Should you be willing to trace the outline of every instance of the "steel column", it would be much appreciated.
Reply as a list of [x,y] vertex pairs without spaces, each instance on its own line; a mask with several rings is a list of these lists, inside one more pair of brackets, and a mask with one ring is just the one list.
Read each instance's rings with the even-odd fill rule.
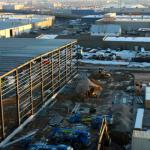
[[18,70],[17,68],[15,72],[16,78],[16,94],[17,108],[17,114],[18,124],[19,126],[21,122],[20,117],[20,101],[19,88],[19,82],[18,78],[19,80],[18,74]]
[[67,49],[68,49],[66,45],[65,52],[65,60],[66,58],[65,63],[65,79],[67,83]]
[[72,49],[73,47],[71,43],[70,52],[70,74],[72,77]]
[[59,87],[60,89],[60,82],[61,78],[60,80],[61,68],[61,64],[60,59],[61,61],[60,54],[61,49],[60,48],[58,52],[59,54],[58,53],[59,57],[58,60],[59,58],[58,62],[59,60],[59,68],[58,66],[59,70],[59,74],[58,77]]
[[43,76],[43,67],[42,56],[40,60],[41,62],[40,61],[40,66],[41,80],[41,96],[43,103],[44,101],[44,92],[43,87],[44,89],[43,83],[44,85]]
[[30,77],[30,98],[31,108],[31,112],[32,116],[34,112],[33,111],[33,105],[32,92],[32,62],[30,62],[30,71],[29,69],[30,73],[29,71],[30,75],[29,73]]
[[52,67],[51,65],[52,69],[52,74],[51,78],[52,86],[52,92],[54,95],[54,81],[53,83],[54,75],[54,71],[53,58],[53,52],[51,58],[51,63]]
[[2,78],[0,78],[0,103],[1,117],[1,129],[2,139],[4,139],[5,135],[5,131],[4,118],[3,106],[2,95]]

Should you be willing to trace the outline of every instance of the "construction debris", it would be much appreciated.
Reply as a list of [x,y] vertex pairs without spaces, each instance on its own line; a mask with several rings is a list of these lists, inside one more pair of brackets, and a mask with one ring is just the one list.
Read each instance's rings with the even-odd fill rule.
[[[56,149],[60,144],[63,144],[65,148],[72,147],[73,149],[82,150],[88,149],[89,150],[97,149],[99,135],[97,134],[102,124],[104,118],[106,119],[109,131],[109,136],[112,141],[111,145],[114,149],[129,144],[130,140],[133,123],[133,101],[135,98],[133,93],[134,91],[133,89],[134,85],[133,78],[129,78],[132,77],[126,73],[118,72],[109,72],[105,71],[93,72],[95,73],[89,71],[88,73],[82,73],[71,83],[67,84],[63,91],[57,96],[53,107],[49,107],[49,106],[40,113],[39,117],[32,122],[32,125],[27,126],[25,132],[29,131],[35,127],[41,129],[37,133],[35,138],[32,140],[29,148],[36,147],[41,148],[42,147],[50,148],[52,147]],[[103,141],[105,138],[105,134],[103,135]],[[102,145],[106,147],[109,145]],[[139,99],[143,97],[137,98]]]

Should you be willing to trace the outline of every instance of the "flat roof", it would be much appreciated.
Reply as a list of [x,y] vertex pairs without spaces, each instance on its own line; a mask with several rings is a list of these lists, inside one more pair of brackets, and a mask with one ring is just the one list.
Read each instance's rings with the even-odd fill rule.
[[8,21],[10,22],[5,21],[1,21],[0,19],[0,30],[8,29],[13,28],[27,24],[25,23],[16,21],[15,23],[15,21],[13,22]]
[[88,15],[86,16],[81,17],[83,18],[102,18],[104,16],[102,15]]
[[10,71],[15,68],[18,67],[23,64],[32,59],[48,52],[60,47],[64,46],[68,44],[77,41],[73,39],[44,39],[26,38],[11,38],[9,39],[0,39],[0,75],[2,75],[7,72]]
[[10,15],[6,16],[8,15],[4,16],[6,15],[1,16],[0,14],[0,30],[8,29],[17,27],[25,25],[34,23],[42,21],[46,21],[48,19],[52,19],[55,17],[53,16],[46,16],[40,17],[37,15],[29,17],[24,15],[24,17],[22,17],[23,15],[22,16],[20,15],[17,16],[16,14],[16,17],[12,15],[12,16]]
[[42,39],[54,39],[59,35],[55,34],[42,34],[39,36],[35,38]]
[[108,37],[103,38],[103,41],[119,42],[138,42],[149,43],[150,41],[150,37],[115,37],[117,36],[113,37],[110,36]]
[[138,110],[137,108],[137,112],[135,124],[134,128],[137,129],[142,129],[143,119],[144,113],[144,109],[143,108],[139,108]]

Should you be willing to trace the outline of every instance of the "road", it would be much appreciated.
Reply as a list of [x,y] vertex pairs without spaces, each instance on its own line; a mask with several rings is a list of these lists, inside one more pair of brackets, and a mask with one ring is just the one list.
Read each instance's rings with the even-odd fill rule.
[[99,70],[99,68],[104,68],[104,69],[109,71],[109,70],[124,71],[128,71],[132,73],[136,73],[134,72],[141,73],[150,73],[150,68],[129,68],[125,66],[126,67],[122,66],[109,66],[95,65],[86,65],[82,66],[79,66],[78,69],[82,71],[85,71],[90,70],[88,71],[92,70],[90,71],[95,70]]

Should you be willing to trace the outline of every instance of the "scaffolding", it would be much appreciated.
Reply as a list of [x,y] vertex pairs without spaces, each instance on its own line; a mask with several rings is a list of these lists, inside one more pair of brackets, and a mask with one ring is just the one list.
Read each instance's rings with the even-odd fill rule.
[[72,53],[77,41],[73,41],[66,45],[53,50],[49,52],[39,56],[12,70],[6,73],[0,77],[0,100],[1,132],[0,136],[2,141],[27,119],[38,111],[44,103],[48,101],[49,98],[57,92],[73,77],[77,74],[77,69],[74,61],[73,60],[73,53]]

